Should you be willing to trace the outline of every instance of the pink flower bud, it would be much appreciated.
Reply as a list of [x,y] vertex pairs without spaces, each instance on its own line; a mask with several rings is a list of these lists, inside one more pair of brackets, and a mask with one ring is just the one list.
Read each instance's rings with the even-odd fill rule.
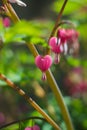
[[43,72],[42,79],[45,80],[46,78],[45,71],[47,71],[50,67],[52,64],[52,59],[50,55],[47,55],[43,57],[43,56],[38,55],[35,59],[35,63],[38,68]]
[[40,127],[37,125],[32,126],[34,127],[27,127],[23,130],[40,130]]
[[34,125],[33,128],[33,130],[40,130],[40,127],[38,125]]
[[9,27],[10,25],[10,19],[7,17],[6,16],[3,20],[3,24],[5,27]]

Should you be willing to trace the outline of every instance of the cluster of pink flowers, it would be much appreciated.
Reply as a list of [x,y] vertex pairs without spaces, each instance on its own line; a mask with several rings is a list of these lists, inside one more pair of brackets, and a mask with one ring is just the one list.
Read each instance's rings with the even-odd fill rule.
[[[78,40],[78,32],[73,29],[59,29],[57,33],[57,37],[51,37],[48,44],[49,44],[51,51],[55,54],[54,63],[56,64],[60,62],[60,55],[61,53],[66,54],[68,53],[68,50],[73,48],[74,50],[76,48],[75,44],[79,43],[77,42]],[[42,79],[45,80],[46,78],[45,72],[51,67],[52,63],[52,59],[50,55],[42,56],[38,55],[35,59],[35,63],[38,68],[43,72]],[[78,46],[77,49],[79,46],[78,44]],[[74,44],[74,48],[73,47]]]
[[66,89],[71,96],[78,97],[83,96],[86,92],[87,94],[87,82],[84,77],[82,68],[78,67],[76,68],[75,68],[69,72],[69,74],[65,77],[64,82],[65,87],[66,85]]
[[78,39],[78,32],[73,29],[59,29],[57,33],[57,37],[52,37],[49,41],[49,45],[51,48],[52,52],[56,53],[55,54],[54,62],[57,63],[59,63],[60,59],[60,55],[61,53],[66,54],[70,51],[71,51],[71,48],[73,52],[75,48],[73,46],[77,47],[76,46],[74,46],[78,44],[78,49],[79,47],[78,41],[77,43]]

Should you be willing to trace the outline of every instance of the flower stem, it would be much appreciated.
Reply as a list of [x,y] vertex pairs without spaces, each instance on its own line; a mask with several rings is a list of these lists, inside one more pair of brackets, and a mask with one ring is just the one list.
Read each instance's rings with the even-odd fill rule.
[[11,3],[6,3],[5,5],[9,11],[11,16],[9,17],[13,20],[12,21],[16,23],[16,22],[20,21],[20,20],[16,13],[10,4]]
[[50,70],[49,69],[46,73],[48,83],[49,83],[52,90],[56,98],[57,102],[60,107],[63,117],[66,123],[67,129],[68,130],[73,130],[73,127],[71,119],[67,108],[62,95],[56,82]]
[[45,119],[57,130],[61,130],[59,126],[47,115],[49,114],[44,113],[46,112],[42,110],[44,109],[41,109],[39,105],[30,97],[21,89],[13,83],[13,82],[6,78],[6,76],[2,74],[0,74],[0,79],[3,80],[12,88],[20,95],[23,96],[28,103],[32,105],[30,106],[33,106]]
[[[60,107],[63,117],[66,123],[67,129],[68,130],[73,130],[73,126],[71,120],[68,110],[64,102],[63,97],[59,89],[59,87],[56,82],[50,70],[49,69],[46,73],[48,82],[56,98],[57,102]],[[8,4],[7,7],[10,13],[12,14],[14,22],[15,24],[18,20],[19,22],[19,19],[17,15],[14,14],[16,14],[14,10],[12,8],[10,4]],[[65,1],[59,15],[55,25],[51,34],[51,36],[54,34],[56,27],[58,24],[59,20],[61,16],[65,6],[67,2],[67,0],[65,0]],[[28,46],[30,50],[34,57],[35,57],[39,54],[38,53],[34,45],[30,43],[27,43]],[[34,105],[35,104],[30,104],[33,105],[34,109],[36,107],[37,111],[38,110],[37,108],[36,105],[37,107],[36,103],[34,107]],[[30,102],[28,98],[28,101],[31,103],[32,102],[33,103],[30,99]],[[39,112],[41,112],[40,110]]]
[[63,12],[65,8],[66,4],[68,1],[69,0],[64,0],[63,6],[62,7],[59,13],[55,24],[51,32],[49,39],[53,36],[54,36],[55,32],[59,22]]

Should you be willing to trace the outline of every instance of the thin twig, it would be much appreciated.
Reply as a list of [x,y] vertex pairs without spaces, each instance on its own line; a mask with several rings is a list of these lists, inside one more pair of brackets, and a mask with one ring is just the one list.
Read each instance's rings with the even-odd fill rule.
[[62,7],[59,13],[55,24],[51,32],[49,39],[53,36],[54,36],[56,29],[61,18],[63,12],[65,8],[66,4],[68,1],[69,0],[64,0],[63,6]]
[[0,79],[3,80],[12,88],[20,95],[24,97],[27,102],[28,100],[29,105],[30,103],[32,107],[33,106],[45,119],[57,130],[60,130],[60,127],[47,115],[49,114],[44,113],[46,112],[42,110],[44,109],[41,109],[39,105],[30,97],[21,89],[11,81],[8,79],[7,79],[5,75],[1,74],[0,75]]
[[[58,27],[62,14],[65,8],[66,4],[68,1],[69,0],[64,0],[64,2],[59,13],[56,21],[54,26],[48,39],[48,43],[51,37],[53,37],[56,31],[56,30]],[[51,52],[50,48],[47,48],[46,50],[46,54],[50,54]]]
[[14,121],[9,123],[2,126],[0,126],[0,129],[4,128],[9,126],[20,122],[24,122],[28,120],[34,119],[39,120],[46,121],[44,118],[40,117],[33,116],[35,117],[30,117],[23,119]]
[[75,29],[75,24],[71,22],[73,21],[68,20],[64,20],[60,21],[56,27],[57,30],[61,25],[66,24]]

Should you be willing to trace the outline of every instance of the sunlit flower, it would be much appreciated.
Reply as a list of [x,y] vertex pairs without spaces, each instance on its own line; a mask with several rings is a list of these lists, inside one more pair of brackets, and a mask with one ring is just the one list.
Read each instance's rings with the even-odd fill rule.
[[52,64],[52,59],[50,55],[43,56],[39,55],[35,58],[35,63],[38,68],[43,72],[42,79],[45,80],[46,78],[45,72],[49,69]]
[[16,3],[20,6],[22,6],[26,7],[26,4],[20,0],[7,0],[11,3]]

